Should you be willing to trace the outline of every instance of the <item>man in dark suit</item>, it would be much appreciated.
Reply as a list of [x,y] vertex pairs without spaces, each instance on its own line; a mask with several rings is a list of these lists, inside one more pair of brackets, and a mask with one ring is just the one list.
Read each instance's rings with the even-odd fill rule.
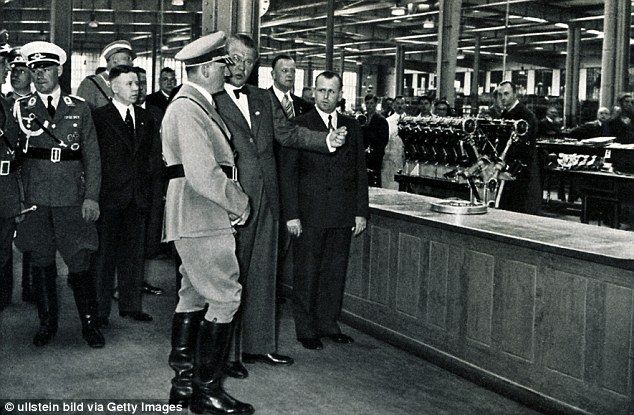
[[282,54],[275,57],[272,62],[272,69],[271,73],[273,80],[273,84],[269,89],[276,97],[282,108],[289,119],[299,116],[311,110],[314,106],[291,92],[294,87],[296,67],[295,62],[291,56]]
[[539,137],[554,138],[560,138],[562,135],[562,120],[556,107],[548,107],[546,111],[546,116],[539,121],[538,127],[538,131]]
[[600,107],[597,111],[597,120],[587,122],[571,130],[567,135],[580,140],[597,137],[608,137],[616,135],[612,130],[612,126],[610,121],[611,113],[609,108],[605,107]]
[[340,146],[341,141],[336,136],[344,133],[342,129],[333,133],[304,131],[300,134],[298,128],[287,121],[285,114],[274,96],[269,91],[246,84],[257,60],[257,52],[253,40],[248,36],[239,34],[229,37],[225,46],[234,64],[228,66],[231,76],[227,78],[224,91],[214,95],[219,112],[230,131],[238,156],[236,162],[239,173],[239,181],[251,201],[252,213],[245,226],[237,227],[237,253],[240,266],[240,282],[243,286],[241,313],[242,329],[236,328],[236,356],[227,369],[227,374],[236,377],[246,377],[249,373],[240,362],[240,357],[247,363],[261,362],[273,365],[290,364],[294,361],[290,357],[277,354],[276,327],[276,279],[279,212],[279,194],[277,173],[273,149],[274,141],[287,145],[297,146],[327,153],[330,147]]
[[511,145],[506,158],[507,163],[517,160],[521,162],[524,166],[517,176],[516,180],[505,181],[499,205],[501,209],[531,214],[538,214],[542,201],[539,161],[536,148],[536,140],[538,123],[535,115],[518,100],[516,92],[516,87],[511,81],[503,81],[498,87],[497,92],[503,108],[501,118],[508,120],[525,120],[528,124],[528,132],[516,142]]
[[364,140],[366,163],[369,185],[375,187],[381,187],[381,171],[383,159],[389,139],[389,126],[385,118],[376,111],[378,99],[374,94],[367,94],[364,99],[366,110],[366,116],[367,122],[361,126]]
[[138,321],[151,321],[152,317],[142,311],[142,285],[144,273],[144,248],[146,218],[150,205],[151,167],[156,165],[159,150],[154,139],[154,119],[148,112],[135,105],[138,93],[138,76],[132,66],[116,66],[110,70],[109,79],[113,92],[113,100],[108,104],[95,110],[94,117],[102,159],[102,182],[100,198],[102,202],[102,212],[98,222],[99,246],[96,257],[98,305],[98,322],[102,327],[108,325],[115,273],[118,278],[119,298],[119,313],[121,317],[129,317]]
[[354,339],[342,333],[337,323],[341,308],[351,237],[364,231],[369,213],[368,200],[368,182],[365,162],[363,138],[357,121],[335,111],[337,103],[342,96],[342,80],[338,74],[326,70],[316,78],[315,95],[316,109],[296,119],[297,124],[324,132],[344,125],[349,133],[345,143],[335,154],[321,154],[286,148],[281,150],[281,189],[283,213],[289,233],[297,237],[294,264],[293,295],[293,312],[297,338],[306,349],[321,349],[323,345],[319,337],[327,337],[338,343],[351,343]]
[[168,67],[166,67],[160,70],[159,85],[160,89],[156,92],[148,95],[147,100],[148,105],[153,105],[165,112],[169,101],[170,95],[176,85],[176,75],[174,70]]

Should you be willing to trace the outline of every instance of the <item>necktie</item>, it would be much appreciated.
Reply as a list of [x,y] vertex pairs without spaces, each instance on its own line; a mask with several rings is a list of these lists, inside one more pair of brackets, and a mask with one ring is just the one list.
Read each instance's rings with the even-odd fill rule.
[[135,132],[133,120],[130,112],[129,107],[126,112],[125,122],[128,128],[130,138],[134,141],[135,136]]
[[292,100],[289,99],[288,95],[285,94],[282,101],[282,105],[286,114],[288,119],[292,119],[295,116],[293,107]]
[[328,129],[329,131],[333,131],[334,129],[332,122],[332,115],[328,115]]
[[238,99],[240,98],[240,93],[245,94],[243,95],[248,95],[248,92],[246,87],[244,85],[243,87],[235,89],[233,91],[237,100]]
[[53,118],[55,114],[55,108],[52,103],[53,99],[53,97],[52,96],[48,96],[47,99],[48,102],[47,106],[47,110],[51,118]]

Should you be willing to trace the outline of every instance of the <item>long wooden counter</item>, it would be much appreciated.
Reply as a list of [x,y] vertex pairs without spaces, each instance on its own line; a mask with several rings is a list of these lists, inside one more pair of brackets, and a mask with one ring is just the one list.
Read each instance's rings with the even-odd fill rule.
[[353,238],[342,316],[345,322],[396,345],[410,350],[471,380],[547,412],[560,413],[633,414],[634,306],[634,233],[493,209],[484,215],[459,216],[432,212],[429,204],[437,199],[372,187],[370,191],[371,215],[368,228],[361,238]]

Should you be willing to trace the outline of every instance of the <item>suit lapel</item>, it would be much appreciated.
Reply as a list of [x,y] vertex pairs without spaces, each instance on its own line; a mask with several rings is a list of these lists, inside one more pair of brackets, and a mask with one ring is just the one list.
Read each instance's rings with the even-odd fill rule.
[[249,129],[249,125],[247,121],[238,107],[227,93],[226,91],[222,91],[215,95],[215,98],[220,105],[221,105],[226,109],[222,112],[224,117],[228,118],[233,123],[248,131]]
[[261,117],[261,110],[263,107],[263,105],[258,94],[254,94],[254,89],[247,86],[249,90],[249,94],[247,95],[249,103],[249,110],[251,121],[251,131],[254,137],[257,141],[258,132],[260,127]]
[[[127,126],[121,116],[115,105],[111,102],[112,103],[107,104],[107,109],[110,117],[112,121],[112,127],[116,132],[116,134],[121,141],[132,151],[134,150],[132,141],[130,139]],[[136,111],[135,116],[136,118]]]

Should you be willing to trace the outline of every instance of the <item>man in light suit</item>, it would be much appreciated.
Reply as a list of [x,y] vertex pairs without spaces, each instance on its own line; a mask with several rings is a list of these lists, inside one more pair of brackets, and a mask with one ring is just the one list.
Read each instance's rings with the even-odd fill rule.
[[119,302],[119,313],[121,317],[128,317],[138,321],[151,321],[152,317],[142,311],[142,286],[144,271],[145,226],[150,205],[151,169],[159,164],[160,150],[154,140],[154,119],[150,113],[135,105],[139,89],[138,76],[133,67],[121,65],[110,69],[109,78],[114,96],[110,103],[94,110],[93,114],[102,158],[101,216],[97,224],[99,236],[99,247],[96,257],[98,311],[98,322],[102,328],[108,325],[116,271],[120,295]]
[[231,134],[217,112],[212,94],[223,88],[224,75],[229,58],[224,52],[225,34],[216,31],[189,44],[176,54],[176,59],[183,61],[186,67],[188,80],[174,98],[163,119],[161,132],[163,153],[170,181],[167,189],[164,228],[164,242],[173,241],[182,261],[180,270],[183,276],[178,302],[172,324],[172,348],[169,358],[169,365],[175,372],[170,393],[170,402],[188,405],[192,413],[237,414],[251,414],[254,410],[252,406],[234,399],[222,389],[223,371],[231,336],[231,324],[240,305],[242,287],[238,281],[239,267],[235,252],[236,246],[233,226],[245,223],[250,213],[249,199],[237,182],[240,172],[235,167]]
[[276,166],[273,148],[275,140],[283,145],[297,146],[325,153],[332,151],[346,138],[344,128],[332,133],[324,132],[299,131],[297,127],[287,121],[286,116],[274,96],[269,91],[246,84],[257,59],[257,52],[253,40],[245,35],[233,35],[227,41],[226,49],[234,64],[229,66],[230,73],[223,91],[214,96],[220,114],[231,132],[238,156],[236,161],[240,177],[240,182],[251,201],[252,215],[245,225],[237,229],[237,252],[240,265],[240,280],[244,289],[243,303],[241,309],[242,330],[236,328],[236,357],[226,370],[228,375],[241,378],[248,376],[248,371],[240,362],[240,358],[247,363],[259,362],[274,365],[292,364],[293,360],[277,353],[276,318],[276,281],[277,247],[279,223],[279,195]]
[[323,348],[320,337],[327,337],[335,342],[344,344],[353,342],[352,338],[342,333],[337,323],[341,308],[351,237],[364,231],[369,213],[368,200],[368,178],[366,170],[363,138],[357,121],[336,111],[337,103],[342,97],[342,80],[338,74],[326,70],[316,78],[315,93],[316,109],[296,119],[298,125],[322,131],[326,131],[343,126],[347,127],[348,136],[345,144],[333,154],[320,154],[288,148],[282,148],[280,169],[283,216],[290,234],[296,237],[293,277],[293,312],[297,338],[305,348],[316,350]]

